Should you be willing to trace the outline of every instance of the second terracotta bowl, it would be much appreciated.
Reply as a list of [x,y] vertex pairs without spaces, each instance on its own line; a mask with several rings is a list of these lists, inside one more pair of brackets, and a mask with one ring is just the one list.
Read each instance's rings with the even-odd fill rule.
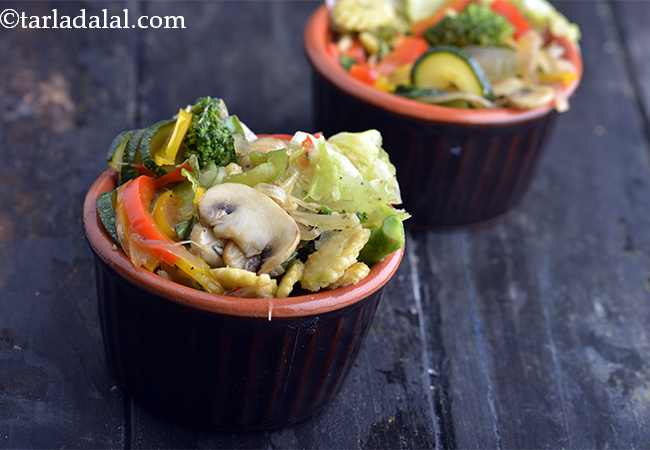
[[[322,6],[310,18],[305,31],[305,48],[313,70],[313,100],[315,128],[329,136],[339,130],[359,131],[375,128],[383,134],[385,147],[396,167],[406,209],[414,216],[409,222],[415,225],[441,227],[465,225],[489,220],[506,212],[523,196],[527,189],[557,115],[551,106],[525,111],[502,109],[466,110],[425,104],[374,89],[350,77],[326,49],[332,40],[327,7]],[[582,61],[578,49],[572,44],[562,42],[569,58],[579,72],[578,79],[564,91],[568,98],[577,87],[582,73]]]
[[100,321],[108,363],[118,384],[138,401],[155,412],[192,425],[234,431],[278,428],[301,421],[321,410],[338,392],[356,357],[382,296],[383,288],[397,270],[404,252],[400,250],[373,267],[369,276],[354,286],[309,295],[278,299],[244,299],[210,294],[169,281],[145,270],[135,268],[121,250],[115,247],[99,222],[95,205],[97,196],[115,188],[115,175],[108,170],[98,178],[86,195],[84,206],[84,223],[86,236],[94,253]]

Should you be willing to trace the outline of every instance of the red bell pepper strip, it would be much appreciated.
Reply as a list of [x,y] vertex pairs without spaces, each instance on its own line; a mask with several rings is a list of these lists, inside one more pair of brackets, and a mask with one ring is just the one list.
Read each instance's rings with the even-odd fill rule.
[[177,255],[170,251],[169,246],[164,244],[174,243],[159,230],[149,210],[153,197],[156,191],[156,179],[143,175],[123,185],[118,191],[118,195],[117,202],[121,204],[124,209],[130,233],[134,234],[143,239],[146,244],[146,248],[153,256],[170,265],[174,265],[179,259]]
[[186,162],[168,173],[159,177],[155,179],[156,187],[158,189],[167,185],[180,182],[186,179],[182,174],[182,169],[185,169],[191,172],[192,170],[190,164]]
[[140,176],[141,175],[155,176],[155,174],[147,168],[141,163],[136,163],[132,164],[132,166],[137,172]]
[[347,50],[343,52],[344,55],[354,59],[357,63],[361,64],[366,62],[366,54],[364,49],[361,43],[356,39],[354,39],[351,45]]
[[350,76],[365,84],[374,85],[374,83],[377,78],[377,73],[373,70],[369,64],[365,63],[360,64],[358,63],[352,66],[349,71]]
[[327,44],[327,51],[330,55],[331,56],[337,60],[338,60],[340,56],[340,52],[337,45],[335,43],[331,42]]
[[[308,136],[302,141],[301,145],[303,149],[307,152],[311,151],[310,150],[314,145],[313,141],[310,136]],[[314,138],[319,139],[323,136],[321,132],[317,132],[313,134]]]
[[448,0],[445,5],[439,8],[433,16],[415,23],[411,28],[413,35],[418,36],[422,36],[424,32],[436,24],[445,17],[448,9],[458,12],[462,11],[473,0]]
[[427,51],[429,44],[423,38],[417,37],[403,36],[393,50],[383,58],[377,69],[378,72],[383,75],[388,75],[394,71],[397,68],[405,65],[414,63],[419,57]]
[[166,236],[157,226],[153,217],[149,211],[152,200],[156,190],[156,179],[146,176],[141,176],[128,182],[118,189],[118,209],[123,212],[128,234],[125,239],[132,242],[152,256],[169,265],[174,265],[197,282],[207,291],[213,293],[223,293],[223,287],[211,276],[208,265],[202,259],[198,258]]
[[494,0],[491,4],[491,10],[507,19],[514,29],[514,37],[517,39],[530,29],[530,25],[525,17],[517,7],[508,0]]
[[290,141],[292,138],[292,136],[287,134],[270,134],[268,135],[262,135],[262,137],[269,137],[281,140]]

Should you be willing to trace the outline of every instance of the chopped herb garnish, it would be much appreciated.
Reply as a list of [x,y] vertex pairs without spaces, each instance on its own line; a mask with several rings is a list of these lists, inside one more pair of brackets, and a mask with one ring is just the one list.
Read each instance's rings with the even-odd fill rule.
[[347,71],[349,71],[351,67],[355,64],[356,64],[356,60],[353,58],[347,55],[341,55],[339,59],[341,66]]

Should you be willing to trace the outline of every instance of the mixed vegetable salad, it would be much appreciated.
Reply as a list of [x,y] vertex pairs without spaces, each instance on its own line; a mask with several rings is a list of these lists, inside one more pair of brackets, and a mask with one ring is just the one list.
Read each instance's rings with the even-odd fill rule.
[[124,131],[113,140],[108,157],[108,165],[117,173],[118,185],[114,191],[103,194],[97,201],[98,215],[106,230],[134,264],[168,279],[209,292],[241,297],[287,297],[294,291],[312,292],[355,284],[367,276],[372,266],[404,245],[403,221],[409,217],[406,212],[395,208],[401,201],[395,170],[382,146],[381,134],[374,130],[357,133],[340,133],[327,139],[321,135],[299,132],[292,136],[257,136],[235,116],[229,114],[223,100],[206,97],[180,110],[174,118],[158,122],[145,129]]
[[459,108],[485,108],[506,107],[526,110],[553,104],[560,112],[569,109],[564,89],[578,78],[578,70],[567,57],[568,45],[577,45],[580,33],[578,26],[570,22],[545,0],[329,0],[331,19],[335,37],[328,50],[352,77],[377,89],[427,103]]

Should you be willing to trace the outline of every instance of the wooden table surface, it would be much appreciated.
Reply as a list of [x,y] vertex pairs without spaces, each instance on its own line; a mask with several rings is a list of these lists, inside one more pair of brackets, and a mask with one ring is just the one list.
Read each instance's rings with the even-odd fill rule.
[[321,416],[293,428],[268,433],[218,434],[183,428],[144,410],[114,386],[106,370],[96,310],[92,257],[81,230],[81,204],[84,193],[103,166],[106,146],[117,132],[170,116],[181,105],[207,94],[225,97],[230,108],[255,130],[273,132],[312,130],[309,69],[303,54],[301,35],[304,22],[318,4],[306,1],[126,2],[17,2],[12,6],[29,14],[47,14],[52,7],[75,16],[82,7],[95,14],[105,7],[116,13],[128,6],[132,15],[184,14],[187,30],[165,31],[0,30],[0,155],[0,448],[251,448],[626,449],[650,447],[650,167],[648,163],[650,130],[650,3],[643,1],[564,1],[558,6],[582,26],[586,76],[569,112],[561,116],[530,192],[515,211],[489,227],[451,232],[409,232],[406,258],[383,300],[362,351],[340,395]]

